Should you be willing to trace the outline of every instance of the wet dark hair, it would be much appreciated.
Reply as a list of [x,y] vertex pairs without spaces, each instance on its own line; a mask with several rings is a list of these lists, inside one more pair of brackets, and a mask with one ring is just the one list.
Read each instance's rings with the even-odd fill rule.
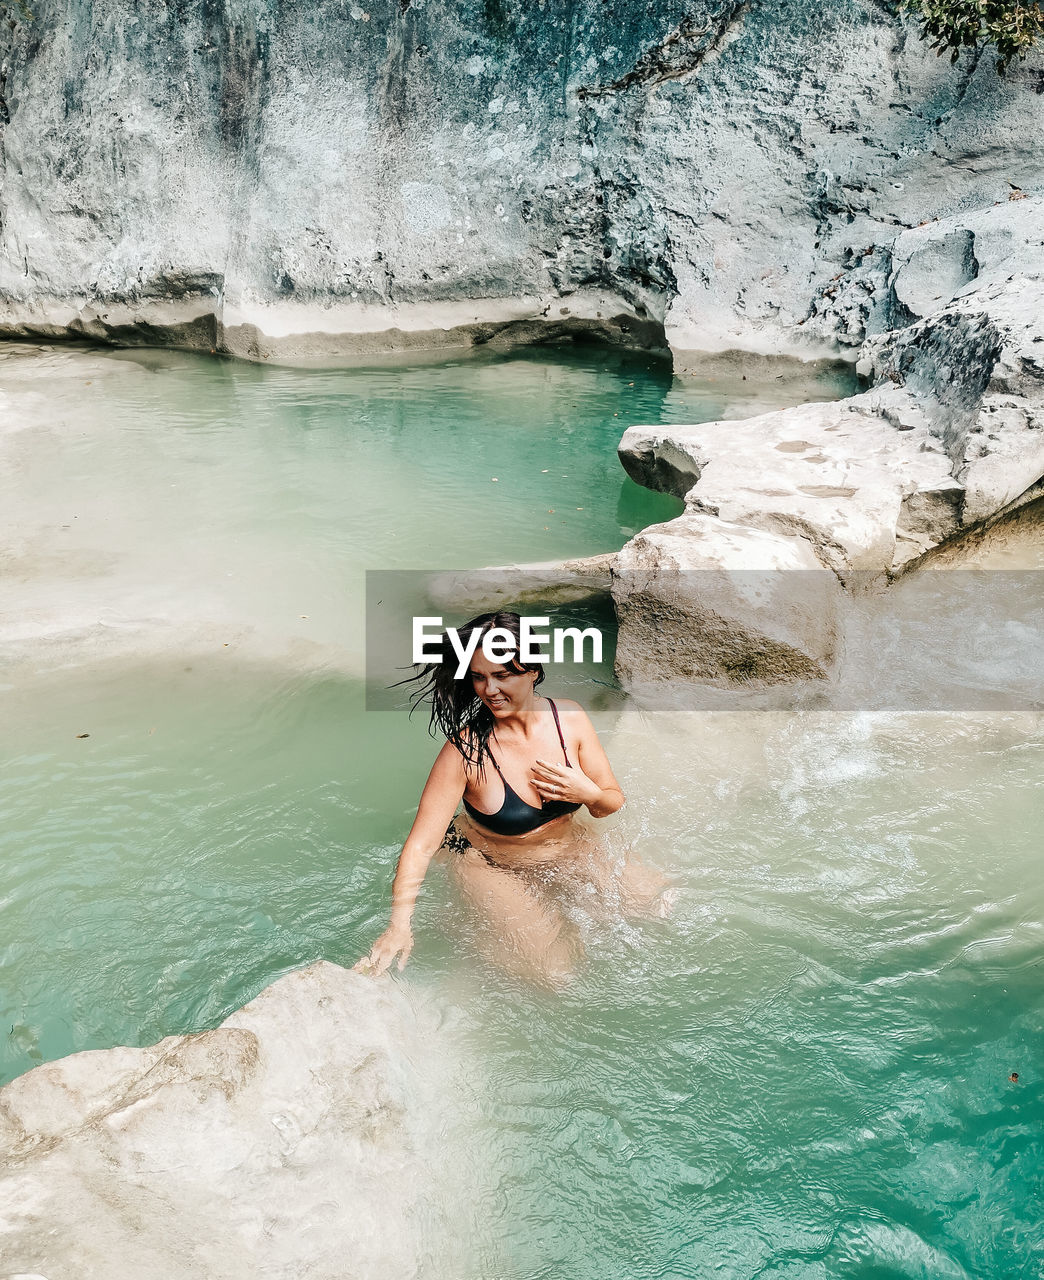
[[[442,660],[418,665],[419,671],[397,684],[418,683],[410,696],[410,715],[423,701],[430,701],[429,733],[434,737],[439,731],[458,750],[466,763],[483,771],[485,759],[491,755],[488,743],[494,724],[493,715],[475,693],[469,670],[458,680],[455,673],[460,660],[446,632],[435,641],[428,641],[429,645],[438,645]],[[504,667],[517,674],[529,671],[538,673],[534,685],[544,681],[543,664],[521,662],[517,656],[521,645],[521,619],[518,613],[502,611],[479,615],[456,629],[459,639],[467,646],[473,633],[477,631],[483,636],[492,629],[504,629],[515,638],[515,655],[504,660]]]

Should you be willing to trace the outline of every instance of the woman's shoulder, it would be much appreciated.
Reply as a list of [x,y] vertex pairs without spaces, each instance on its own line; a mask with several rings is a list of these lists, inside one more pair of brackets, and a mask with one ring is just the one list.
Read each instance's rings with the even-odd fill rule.
[[465,760],[461,749],[450,741],[446,740],[437,755],[435,760],[434,767],[444,770],[453,771],[457,770],[464,771]]
[[572,699],[556,698],[547,700],[552,702],[562,720],[571,724],[578,726],[590,723],[589,716],[581,704]]
[[436,760],[445,760],[446,764],[451,760],[462,776],[470,775],[476,767],[475,758],[476,754],[484,754],[480,735],[473,726],[465,726],[461,732],[459,745],[447,738]]

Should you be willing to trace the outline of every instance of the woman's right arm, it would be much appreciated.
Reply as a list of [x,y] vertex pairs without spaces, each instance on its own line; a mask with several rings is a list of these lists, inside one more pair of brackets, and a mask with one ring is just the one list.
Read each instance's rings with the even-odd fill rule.
[[413,946],[411,922],[420,888],[432,858],[439,848],[464,792],[466,777],[460,752],[447,741],[437,757],[421,795],[417,814],[399,858],[392,889],[392,908],[389,926],[375,942],[368,955],[354,966],[359,971],[381,975],[399,955],[398,970],[403,970]]

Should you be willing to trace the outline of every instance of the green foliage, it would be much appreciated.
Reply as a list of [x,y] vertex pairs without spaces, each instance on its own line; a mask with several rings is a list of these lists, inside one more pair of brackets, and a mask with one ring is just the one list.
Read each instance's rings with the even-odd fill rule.
[[16,26],[19,21],[32,21],[33,15],[26,0],[0,0],[0,20],[5,19],[12,28]]
[[1018,0],[898,0],[900,8],[910,11],[921,18],[921,34],[939,54],[950,51],[951,61],[956,62],[963,49],[990,43],[995,45],[998,53],[997,70],[1002,74],[1014,59],[1022,59],[1038,37],[1044,34],[1044,10],[1036,0],[1025,2]]

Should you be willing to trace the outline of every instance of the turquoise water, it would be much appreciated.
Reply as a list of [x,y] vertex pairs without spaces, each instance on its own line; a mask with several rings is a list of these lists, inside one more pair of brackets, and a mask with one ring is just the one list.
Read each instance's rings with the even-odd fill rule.
[[[4,767],[0,779],[0,1080],[75,1050],[138,1043],[216,1023],[284,971],[320,957],[350,965],[382,926],[393,864],[436,747],[416,718],[364,711],[355,617],[363,569],[480,563],[612,549],[635,524],[669,517],[678,507],[628,486],[611,453],[628,421],[716,416],[731,404],[715,385],[676,384],[660,365],[588,352],[351,371],[261,369],[164,354],[127,357],[48,350],[0,373],[0,383],[27,415],[38,390],[24,364],[44,361],[50,375],[40,423],[5,439],[4,576]],[[1043,1267],[1041,1097],[1044,890],[1039,873],[1043,740],[1039,713],[649,709],[582,673],[548,677],[547,692],[576,695],[591,709],[629,799],[609,838],[668,871],[684,892],[673,920],[579,919],[589,963],[563,995],[540,993],[485,967],[474,923],[435,866],[417,916],[417,950],[401,982],[444,1013],[441,1036],[468,1070],[446,1105],[447,1129],[475,1167],[467,1280],[698,1277],[805,1280],[1037,1276]],[[565,494],[575,499],[562,527],[538,523]],[[947,679],[962,670],[956,640]]]

